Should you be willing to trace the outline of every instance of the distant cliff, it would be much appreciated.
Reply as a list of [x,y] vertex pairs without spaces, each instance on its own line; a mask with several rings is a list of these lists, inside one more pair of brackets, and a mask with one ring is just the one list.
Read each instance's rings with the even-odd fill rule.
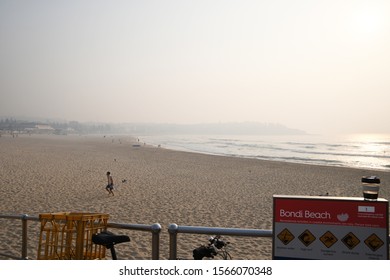
[[[105,134],[109,133],[139,135],[172,134],[183,134],[232,135],[294,135],[307,134],[304,131],[290,128],[280,124],[250,122],[234,123],[216,123],[194,124],[167,124],[145,123],[125,123],[119,124],[109,123],[83,123],[75,121],[54,121],[46,120],[45,122],[32,120],[28,121],[16,120],[12,118],[8,119],[0,119],[0,131],[16,132],[21,133],[38,133],[72,134],[77,133],[92,134]],[[43,130],[42,127],[51,128]]]

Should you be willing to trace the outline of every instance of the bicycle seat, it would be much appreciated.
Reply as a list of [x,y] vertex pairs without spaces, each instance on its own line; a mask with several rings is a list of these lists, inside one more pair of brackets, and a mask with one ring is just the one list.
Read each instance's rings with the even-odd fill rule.
[[95,244],[102,245],[106,246],[108,248],[112,246],[113,245],[126,242],[130,242],[130,238],[128,236],[124,235],[117,235],[111,232],[106,231],[102,231],[104,232],[97,233],[92,236],[92,240]]

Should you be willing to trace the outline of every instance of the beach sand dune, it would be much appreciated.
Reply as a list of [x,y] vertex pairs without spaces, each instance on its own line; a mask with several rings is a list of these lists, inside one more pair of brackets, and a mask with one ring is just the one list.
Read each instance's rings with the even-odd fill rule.
[[[110,222],[138,224],[149,224],[158,223],[162,225],[160,259],[167,259],[169,255],[169,238],[167,229],[169,224],[216,227],[272,229],[272,195],[321,195],[361,197],[360,178],[367,175],[377,175],[383,181],[379,196],[390,200],[390,173],[367,170],[307,165],[208,155],[175,151],[149,146],[134,147],[136,140],[129,136],[92,136],[20,135],[15,138],[3,135],[0,139],[0,178],[1,186],[0,214],[26,214],[34,216],[48,212],[100,212],[110,214]],[[231,242],[231,253],[234,259],[272,259],[272,240],[268,238],[230,237],[225,238]],[[130,236],[132,242],[118,245],[118,257],[122,259],[151,259],[151,234],[147,232],[112,230]],[[0,220],[0,249],[7,254],[20,255],[21,226],[20,221]],[[191,259],[194,248],[207,242],[208,236],[179,234],[178,258]],[[35,258],[39,233],[39,223],[29,222],[29,258]],[[111,171],[115,186],[115,196],[109,196],[105,189],[107,171]]]

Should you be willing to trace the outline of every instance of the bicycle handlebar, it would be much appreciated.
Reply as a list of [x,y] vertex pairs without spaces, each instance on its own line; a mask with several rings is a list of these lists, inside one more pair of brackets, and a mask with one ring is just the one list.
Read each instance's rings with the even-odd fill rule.
[[194,260],[201,260],[205,257],[212,258],[218,254],[218,250],[220,250],[224,247],[231,243],[230,242],[226,242],[222,240],[220,235],[216,235],[218,236],[210,237],[209,239],[209,243],[207,246],[203,245],[193,250],[193,256]]

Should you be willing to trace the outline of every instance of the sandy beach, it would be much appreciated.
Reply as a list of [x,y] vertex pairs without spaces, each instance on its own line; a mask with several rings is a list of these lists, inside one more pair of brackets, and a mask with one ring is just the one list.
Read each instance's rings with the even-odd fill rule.
[[[138,224],[149,224],[158,223],[162,226],[160,259],[169,259],[168,225],[174,223],[182,225],[239,228],[272,229],[272,195],[320,195],[361,197],[360,178],[367,175],[378,175],[381,179],[380,197],[390,200],[390,173],[368,170],[318,166],[207,155],[174,151],[139,143],[130,136],[38,135],[19,135],[15,137],[3,134],[0,138],[0,198],[0,214],[27,214],[33,216],[49,212],[94,212],[109,213],[111,222]],[[231,244],[231,253],[234,259],[272,259],[271,238],[225,237]],[[118,257],[122,259],[151,259],[151,235],[147,232],[117,230],[113,232],[128,234],[132,242],[117,246]],[[21,226],[20,221],[0,220],[0,248],[4,254],[20,255]],[[178,246],[178,257],[185,259],[192,259],[192,249],[206,242],[209,236],[180,234]],[[28,254],[29,258],[36,259],[37,242],[39,234],[39,223],[30,221]],[[115,183],[114,196],[109,196],[105,189],[107,171],[111,172]]]

